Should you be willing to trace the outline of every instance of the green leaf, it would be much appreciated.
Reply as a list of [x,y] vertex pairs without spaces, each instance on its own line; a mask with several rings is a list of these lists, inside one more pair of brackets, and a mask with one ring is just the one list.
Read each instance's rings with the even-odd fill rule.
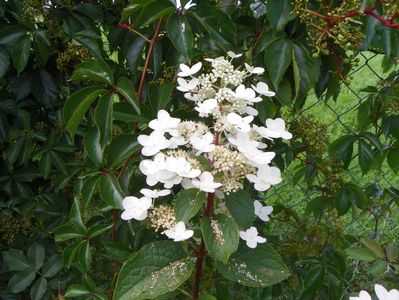
[[371,275],[376,276],[380,275],[386,271],[388,267],[388,262],[384,260],[379,259],[375,261],[374,261],[371,266],[369,271]]
[[386,247],[386,251],[387,257],[389,261],[390,262],[394,262],[398,257],[399,251],[398,247],[393,244],[388,244]]
[[336,193],[335,200],[335,205],[337,209],[339,215],[345,214],[353,203],[360,209],[366,209],[369,202],[367,195],[357,186],[353,184],[346,184]]
[[359,248],[353,247],[351,248],[347,248],[345,251],[347,254],[355,259],[356,259],[369,262],[372,261],[374,261],[376,257],[372,251],[366,248]]
[[168,81],[161,85],[152,86],[150,89],[150,102],[153,108],[153,111],[156,112],[164,108],[169,104],[174,87],[173,83],[169,81]]
[[69,97],[66,102],[64,106],[63,112],[64,116],[64,121],[66,122],[67,128],[70,134],[74,135],[79,125],[83,119],[86,112],[90,106],[105,90],[99,87],[87,87],[80,90]]
[[125,77],[121,77],[120,79],[119,77],[116,87],[117,91],[129,102],[134,109],[137,114],[138,115],[142,115],[141,114],[138,101],[136,92],[133,85],[131,81]]
[[292,58],[293,49],[294,45],[291,40],[284,37],[276,40],[269,45],[265,51],[264,61],[267,68],[269,72],[270,78],[276,90],[277,89],[287,69],[291,62]]
[[362,245],[369,249],[370,250],[374,253],[375,257],[383,259],[385,258],[385,254],[380,245],[373,240],[362,238],[361,241]]
[[69,286],[65,294],[65,297],[80,297],[84,296],[89,295],[92,293],[87,288],[79,284],[73,284]]
[[353,142],[354,144],[356,138],[354,135],[350,134],[349,135],[345,135],[340,137],[333,142],[329,145],[329,151],[332,156],[340,160],[344,163],[344,168],[347,169],[349,165],[352,158],[353,148]]
[[93,81],[110,85],[114,85],[114,80],[113,73],[109,66],[103,61],[98,59],[91,59],[84,62],[77,66],[77,67],[71,78],[73,80],[85,80]]
[[167,33],[170,39],[174,46],[178,51],[181,54],[186,58],[191,58],[193,50],[193,36],[190,25],[187,19],[184,15],[172,14],[169,18],[167,22],[166,27]]
[[86,244],[86,240],[82,240],[68,245],[64,248],[63,255],[63,264],[67,266],[70,266],[77,261],[75,259],[78,254],[84,246]]
[[231,18],[220,10],[210,6],[198,4],[194,10],[188,12],[188,15],[193,17],[205,30],[209,35],[221,49],[225,51],[229,49],[233,48],[236,43],[237,30],[235,25]]
[[305,47],[298,44],[294,44],[293,51],[293,56],[292,61],[294,69],[295,91],[296,89],[295,97],[297,100],[295,105],[300,108],[305,102],[307,93],[314,87],[318,78],[319,73],[317,67],[317,60],[311,57],[309,53]]
[[75,238],[81,238],[85,236],[85,232],[83,232],[78,228],[72,224],[68,223],[59,226],[54,229],[53,232],[55,235],[55,240],[56,242],[60,242]]
[[221,215],[216,215],[211,219],[204,216],[201,220],[201,228],[206,248],[211,256],[215,259],[220,261],[224,263],[227,263],[230,256],[233,253],[237,250],[239,242],[239,230],[236,224],[232,218],[226,215],[219,214]]
[[324,270],[323,266],[316,266],[315,268],[309,271],[304,279],[304,284],[307,290],[319,289],[317,288],[322,284],[324,275]]
[[45,257],[45,251],[44,247],[36,243],[32,245],[28,250],[27,256],[31,266],[32,266],[37,269],[36,270],[40,269],[43,265]]
[[154,22],[160,18],[169,14],[173,12],[174,8],[172,2],[163,0],[156,0],[158,1],[153,1],[144,6],[144,7],[140,12],[136,19],[134,24],[136,28],[138,28],[136,27],[142,28]]
[[9,67],[10,63],[10,59],[8,54],[6,50],[2,48],[0,48],[0,79],[5,75]]
[[64,161],[58,153],[54,151],[50,151],[48,152],[51,156],[51,160],[54,164],[58,170],[60,170],[64,175],[68,175],[68,172],[65,165]]
[[186,223],[193,217],[194,217],[203,206],[206,200],[206,193],[202,192],[197,189],[189,189],[185,190],[181,190],[177,195],[174,209],[177,222],[182,221]]
[[127,259],[131,252],[129,248],[125,245],[121,243],[105,243],[104,246],[108,255],[113,259],[118,261],[121,262],[122,262]]
[[41,277],[37,279],[32,286],[30,293],[31,299],[34,300],[39,300],[43,299],[43,297],[47,290],[47,286],[48,284],[46,279],[42,277]]
[[26,34],[27,30],[23,27],[19,25],[13,25],[11,26],[6,26],[0,29],[0,45],[11,45],[15,43],[21,37]]
[[49,177],[51,169],[51,156],[50,152],[44,152],[39,162],[39,169],[42,174],[44,179],[46,179]]
[[88,235],[92,238],[96,237],[96,236],[100,235],[105,232],[109,231],[113,226],[112,224],[98,224],[100,225],[95,225],[89,228]]
[[358,142],[358,154],[359,164],[361,168],[363,174],[367,172],[370,168],[375,157],[374,153],[369,145],[361,139],[359,139]]
[[23,291],[24,290],[32,283],[36,276],[36,269],[30,266],[23,270],[16,273],[12,276],[8,283],[8,289],[13,293],[18,293]]
[[249,193],[243,190],[227,195],[226,194],[225,202],[228,209],[233,218],[238,225],[242,229],[247,229],[252,226],[255,219],[254,206],[253,201]]
[[130,155],[138,151],[141,147],[137,140],[137,136],[132,134],[123,134],[125,135],[120,135],[114,138],[108,148],[107,165],[108,167],[112,168],[119,165],[123,161],[127,159]]
[[82,187],[81,194],[84,201],[86,203],[91,200],[91,199],[93,195],[97,189],[99,180],[101,175],[94,175],[85,180],[83,185]]
[[28,261],[21,250],[14,249],[10,249],[10,250],[2,252],[2,256],[5,263],[7,264],[10,271],[20,271],[30,266],[29,262]]
[[73,38],[75,41],[87,48],[93,53],[96,58],[102,59],[102,50],[101,41],[97,34],[93,34],[93,31],[90,29],[86,29],[88,30],[84,30],[74,33]]
[[100,143],[103,148],[111,142],[112,138],[113,111],[114,94],[106,93],[100,98],[95,110],[94,117],[95,122],[100,134]]
[[80,208],[80,203],[77,197],[74,198],[74,199],[70,213],[70,217],[71,223],[81,230],[79,231],[82,232],[87,232],[87,228],[83,222],[82,220]]
[[133,255],[123,264],[114,291],[113,300],[132,300],[153,299],[159,296],[176,289],[190,277],[194,267],[194,263],[187,255],[180,245],[171,241],[160,241],[146,245]]
[[280,0],[278,1],[267,1],[266,4],[266,8],[268,19],[269,19],[271,24],[275,30],[279,31],[283,30],[285,26],[287,23],[295,18],[295,16],[293,13],[293,8],[290,0]]
[[105,202],[113,208],[122,209],[122,201],[123,199],[122,192],[119,185],[118,181],[115,176],[111,173],[110,174],[104,175],[100,178],[99,186],[100,188],[100,193],[101,197],[103,200]]
[[374,118],[374,113],[372,105],[373,101],[373,97],[370,96],[367,100],[361,103],[357,111],[357,127],[359,130],[363,130],[367,128],[373,122]]
[[89,158],[97,167],[102,165],[103,153],[103,149],[100,143],[100,133],[97,127],[91,127],[93,128],[88,129],[84,137],[84,143],[87,154]]
[[57,274],[62,268],[63,267],[61,259],[59,255],[54,255],[47,260],[43,266],[42,271],[43,275],[48,278],[49,278]]
[[87,271],[91,268],[90,267],[92,259],[90,244],[90,242],[88,239],[86,242],[85,240],[82,246],[81,246],[79,251],[78,254],[78,260],[83,269]]
[[271,247],[265,244],[260,244],[254,250],[245,246],[239,248],[238,251],[231,256],[228,264],[223,264],[217,261],[217,270],[227,279],[238,282],[242,285],[253,287],[265,287],[273,285],[282,281],[289,277],[290,273],[287,267],[284,263],[280,255]]
[[399,169],[399,149],[395,148],[392,148],[388,150],[387,155],[387,162],[389,166],[392,170],[393,172],[397,173]]
[[29,35],[25,35],[19,39],[16,43],[13,48],[12,57],[13,64],[17,71],[20,73],[24,70],[28,62],[31,46],[31,41]]

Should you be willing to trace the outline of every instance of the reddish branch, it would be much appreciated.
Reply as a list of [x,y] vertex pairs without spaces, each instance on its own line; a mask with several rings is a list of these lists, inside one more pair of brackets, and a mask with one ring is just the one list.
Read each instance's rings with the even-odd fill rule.
[[[197,255],[196,266],[195,280],[194,285],[193,298],[194,300],[198,300],[199,296],[200,284],[202,273],[203,261],[206,255],[205,246],[203,238],[202,238],[199,250]],[[215,194],[213,193],[208,193],[208,197],[207,204],[204,210],[204,216],[209,218],[212,216],[214,201]]]
[[327,27],[325,29],[326,32],[323,31],[323,36],[330,31],[328,30],[339,22],[345,19],[361,15],[368,15],[373,17],[386,26],[395,29],[399,29],[399,23],[394,22],[399,15],[399,13],[394,14],[390,19],[386,19],[377,14],[375,10],[383,4],[384,0],[383,0],[373,7],[367,8],[362,11],[353,11],[347,14],[337,17],[333,16],[323,15],[319,13],[309,9],[304,9],[304,11],[308,13],[318,17],[322,19],[327,23]]
[[160,31],[161,25],[163,18],[161,17],[158,22],[156,28],[156,29],[150,43],[147,54],[146,59],[142,73],[139,85],[137,92],[137,97],[138,101],[140,101],[144,84],[145,78],[150,60],[153,48],[158,37]]

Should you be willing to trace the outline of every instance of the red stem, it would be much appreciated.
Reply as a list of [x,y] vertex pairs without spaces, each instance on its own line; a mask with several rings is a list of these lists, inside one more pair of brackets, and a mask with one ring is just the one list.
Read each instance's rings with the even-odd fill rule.
[[150,60],[153,48],[158,37],[160,30],[161,25],[163,18],[161,17],[158,22],[156,29],[150,43],[146,58],[140,81],[137,93],[137,97],[138,101],[140,101],[144,84],[145,78]]
[[[202,275],[203,262],[206,255],[205,246],[203,238],[202,237],[200,247],[197,255],[196,266],[195,280],[194,285],[193,298],[194,300],[198,300],[199,298],[200,283]],[[205,217],[210,218],[212,215],[214,203],[214,199],[215,195],[214,193],[208,193],[208,197],[207,204],[204,210],[204,215]]]

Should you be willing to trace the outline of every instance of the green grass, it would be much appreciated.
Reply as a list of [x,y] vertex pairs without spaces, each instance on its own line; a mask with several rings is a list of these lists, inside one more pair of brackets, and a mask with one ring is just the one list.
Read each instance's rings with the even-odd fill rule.
[[[383,73],[381,65],[382,56],[369,53],[365,53],[364,56],[359,55],[359,62],[355,72],[351,75],[353,78],[349,86],[342,85],[341,91],[336,102],[330,99],[327,104],[318,100],[314,93],[310,94],[305,106],[303,115],[310,116],[316,121],[328,125],[328,133],[330,142],[341,136],[349,132],[356,132],[357,124],[357,107],[359,104],[359,99],[367,95],[362,89],[368,86],[376,86],[380,80],[376,73],[381,77],[385,77],[388,75]],[[306,185],[303,181],[298,184],[293,182],[293,176],[296,164],[293,164],[285,170],[283,177],[283,183],[272,189],[266,196],[267,203],[281,203],[287,206],[294,206],[296,212],[303,215],[308,202],[313,196],[307,192]],[[376,182],[383,188],[394,186],[399,186],[399,177],[394,174],[384,161],[381,171],[373,170],[364,175],[362,175],[357,159],[354,159],[350,166],[349,176],[353,182],[362,186]],[[374,218],[369,214],[364,214],[354,222],[349,214],[343,218],[349,224],[348,231],[353,233],[356,232],[360,235],[367,235],[371,232],[374,225]],[[395,220],[388,216],[380,224],[380,232],[384,232],[384,239],[397,239],[395,232],[395,226],[398,231],[398,220]]]

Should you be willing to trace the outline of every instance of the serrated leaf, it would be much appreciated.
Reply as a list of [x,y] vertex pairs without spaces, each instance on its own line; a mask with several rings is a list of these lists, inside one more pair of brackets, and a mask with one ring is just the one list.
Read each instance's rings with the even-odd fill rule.
[[122,266],[115,288],[113,298],[115,300],[132,300],[153,299],[168,292],[175,290],[190,277],[194,267],[194,263],[187,255],[179,244],[169,241],[160,241],[146,245],[137,252],[132,255]]
[[237,250],[239,242],[239,230],[236,224],[232,218],[226,215],[216,215],[211,218],[203,217],[201,220],[201,228],[203,236],[204,241],[209,254],[215,259],[227,264],[227,262],[231,254]]
[[241,229],[247,229],[252,226],[255,219],[254,207],[252,198],[251,198],[250,194],[243,190],[237,192],[226,195],[225,202],[228,209],[233,218],[240,228]]
[[287,267],[284,263],[280,255],[272,248],[265,244],[257,246],[255,249],[251,249],[245,246],[239,248],[239,250],[230,257],[228,264],[217,263],[217,270],[227,279],[238,282],[242,285],[253,287],[265,287],[273,285],[282,281],[289,277],[290,273]]
[[186,189],[188,190],[183,190],[178,193],[176,200],[174,209],[177,222],[182,221],[186,223],[193,217],[194,217],[203,206],[206,200],[206,193],[202,192],[197,189]]

